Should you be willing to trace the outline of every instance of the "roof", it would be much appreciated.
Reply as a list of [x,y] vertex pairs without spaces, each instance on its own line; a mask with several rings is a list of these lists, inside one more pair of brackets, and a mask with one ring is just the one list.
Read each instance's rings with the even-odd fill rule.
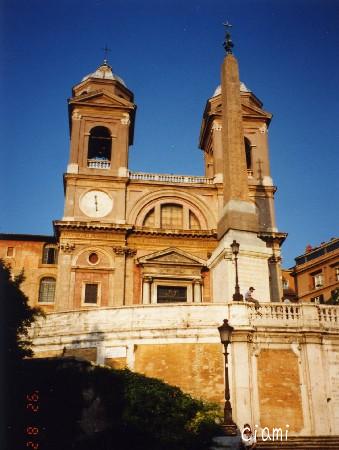
[[88,80],[86,79],[93,78],[111,80],[115,80],[121,83],[122,85],[126,87],[125,83],[120,77],[113,73],[111,65],[110,67],[105,59],[103,63],[103,64],[100,65],[94,72],[87,75],[81,80],[82,82]]
[[[251,92],[243,82],[240,82],[240,92]],[[214,92],[213,96],[211,97],[214,97],[221,94],[221,85],[218,85]]]
[[312,248],[302,255],[299,256],[295,258],[296,265],[300,265],[305,263],[311,260],[313,260],[333,251],[338,250],[339,250],[339,238],[332,238],[330,241],[322,243],[321,245],[317,247],[312,249]]
[[7,241],[5,240],[18,241],[29,241],[56,243],[56,239],[54,236],[48,235],[43,235],[21,234],[0,233],[0,240]]

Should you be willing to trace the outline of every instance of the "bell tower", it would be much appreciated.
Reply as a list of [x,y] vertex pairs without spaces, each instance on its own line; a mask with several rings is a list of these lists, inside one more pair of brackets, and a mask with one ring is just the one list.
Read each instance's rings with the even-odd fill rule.
[[64,176],[65,192],[65,207],[63,220],[89,220],[98,219],[106,221],[122,223],[124,219],[124,210],[114,207],[120,203],[117,198],[120,185],[128,176],[128,158],[129,146],[133,144],[134,119],[136,107],[133,101],[133,94],[126,86],[123,80],[114,74],[109,64],[105,61],[92,73],[84,77],[81,82],[73,87],[72,96],[69,100],[70,154],[67,172]]

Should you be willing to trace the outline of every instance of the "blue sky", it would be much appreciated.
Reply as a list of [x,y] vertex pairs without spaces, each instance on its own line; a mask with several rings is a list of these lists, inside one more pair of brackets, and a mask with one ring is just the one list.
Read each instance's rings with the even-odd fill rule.
[[52,234],[52,220],[61,218],[63,211],[62,175],[67,165],[69,146],[67,99],[71,94],[71,87],[102,62],[105,43],[110,47],[109,62],[134,93],[138,105],[134,145],[130,151],[130,169],[153,172],[203,174],[202,152],[198,148],[198,139],[203,109],[207,98],[211,96],[220,80],[220,67],[224,54],[222,44],[224,37],[222,22],[227,20],[233,23],[232,35],[235,45],[234,52],[239,62],[241,79],[263,101],[265,109],[274,114],[269,134],[272,177],[278,188],[276,196],[276,213],[279,230],[290,233],[283,247],[284,266],[289,268],[308,243],[315,246],[338,234],[339,150],[339,0],[211,0],[207,1],[103,0],[1,0],[0,5],[0,48],[2,60],[0,71],[1,182],[2,188],[0,232],[43,234]]

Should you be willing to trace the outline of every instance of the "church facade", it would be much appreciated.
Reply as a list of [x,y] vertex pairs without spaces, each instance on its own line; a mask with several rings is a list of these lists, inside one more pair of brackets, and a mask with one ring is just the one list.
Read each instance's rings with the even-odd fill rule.
[[[221,84],[207,102],[203,115],[199,143],[204,155],[204,176],[174,175],[132,172],[128,168],[129,147],[133,144],[134,122],[136,111],[133,94],[106,61],[74,87],[69,101],[70,155],[64,179],[65,204],[63,218],[54,222],[55,236],[1,235],[0,256],[17,272],[24,268],[26,276],[24,287],[32,306],[40,305],[47,313],[46,318],[39,320],[33,331],[35,356],[77,355],[97,363],[129,368],[167,381],[194,395],[216,402],[223,402],[224,382],[223,356],[217,328],[226,317],[234,328],[231,347],[230,374],[232,407],[235,420],[240,425],[247,422],[263,427],[288,427],[293,434],[339,434],[339,398],[338,373],[339,351],[339,317],[334,307],[310,305],[283,305],[280,260],[280,248],[287,234],[278,231],[274,211],[274,195],[276,188],[271,178],[267,133],[271,118],[261,102],[239,79],[238,64],[231,51],[227,51],[221,70]],[[252,303],[233,301],[237,264],[240,292],[244,293],[251,285],[255,286],[255,296],[261,301],[261,314],[257,313]],[[239,245],[239,253],[235,255],[231,246],[236,241]]]

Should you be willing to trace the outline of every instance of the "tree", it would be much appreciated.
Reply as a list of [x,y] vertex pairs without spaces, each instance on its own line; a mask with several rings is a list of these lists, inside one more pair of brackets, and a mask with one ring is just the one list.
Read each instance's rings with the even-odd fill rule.
[[336,288],[338,289],[334,289],[331,293],[331,297],[326,301],[326,304],[333,305],[339,305],[339,288]]
[[0,259],[0,276],[1,296],[3,324],[2,324],[4,336],[3,335],[4,349],[3,354],[7,362],[13,362],[28,357],[33,356],[33,352],[31,348],[32,342],[28,334],[28,329],[38,316],[44,315],[41,309],[36,307],[33,308],[28,305],[28,297],[22,291],[20,287],[25,278],[23,270],[19,275],[12,276],[10,267],[6,266],[4,262]]

